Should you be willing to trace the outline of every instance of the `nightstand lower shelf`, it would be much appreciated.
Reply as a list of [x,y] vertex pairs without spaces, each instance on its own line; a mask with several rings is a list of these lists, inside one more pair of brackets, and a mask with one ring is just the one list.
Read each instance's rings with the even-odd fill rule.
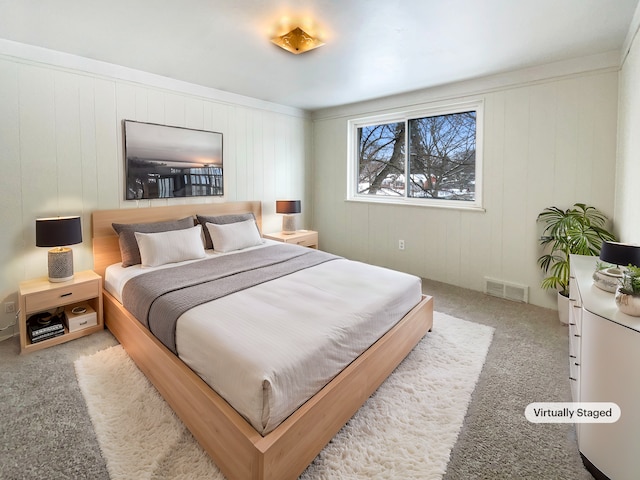
[[67,342],[81,337],[86,336],[104,329],[104,325],[96,325],[72,332],[68,332],[68,330],[65,326],[64,334],[35,343],[31,343],[27,335],[26,341],[24,347],[21,346],[21,353],[24,353],[36,351]]

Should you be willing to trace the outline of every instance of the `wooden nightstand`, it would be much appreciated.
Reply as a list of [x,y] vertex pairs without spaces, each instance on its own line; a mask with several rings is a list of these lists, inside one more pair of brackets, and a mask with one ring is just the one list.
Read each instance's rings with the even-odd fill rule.
[[[21,282],[19,286],[19,324],[21,353],[35,351],[91,334],[104,328],[103,317],[102,288],[102,278],[93,271],[76,272],[72,280],[59,283],[50,283],[47,277],[38,278]],[[82,325],[74,325],[71,333],[66,326],[62,335],[32,343],[27,330],[27,319],[34,314],[48,311],[52,312],[59,308],[79,303],[85,304],[96,312],[97,324],[82,328]]]
[[281,232],[268,234],[264,234],[263,237],[272,240],[304,246],[316,249],[318,248],[318,232],[310,230],[299,230],[292,234],[285,234]]

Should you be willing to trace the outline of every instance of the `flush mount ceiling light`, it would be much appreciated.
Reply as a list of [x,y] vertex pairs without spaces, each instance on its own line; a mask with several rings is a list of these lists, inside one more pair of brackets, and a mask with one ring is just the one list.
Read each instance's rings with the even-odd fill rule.
[[313,37],[298,27],[283,35],[272,38],[272,42],[284,49],[294,54],[300,54],[324,45],[324,43],[318,39]]

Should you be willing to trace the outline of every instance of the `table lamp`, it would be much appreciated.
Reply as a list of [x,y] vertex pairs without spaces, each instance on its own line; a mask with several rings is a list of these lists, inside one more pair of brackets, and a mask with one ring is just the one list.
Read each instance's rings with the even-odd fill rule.
[[[602,244],[599,257],[601,261],[611,264],[624,267],[631,265],[640,267],[640,246],[631,244],[618,242],[604,241]],[[611,274],[622,273],[620,270],[617,271],[609,269]]]
[[301,200],[276,200],[276,213],[283,214],[283,223],[282,234],[292,234],[296,232],[296,215],[301,212]]
[[73,254],[72,249],[66,246],[70,245],[82,243],[82,234],[80,216],[69,216],[63,217],[41,218],[36,220],[36,246],[41,247],[54,247],[49,250],[48,255],[48,276],[50,282],[64,282],[73,279]]

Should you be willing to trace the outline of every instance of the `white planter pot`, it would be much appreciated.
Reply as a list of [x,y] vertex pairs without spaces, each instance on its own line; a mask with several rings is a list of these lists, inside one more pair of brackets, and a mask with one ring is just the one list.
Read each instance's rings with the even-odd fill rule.
[[615,301],[617,306],[620,311],[628,315],[636,317],[640,317],[640,296],[626,294],[622,292],[619,286],[615,294]]
[[569,325],[569,312],[570,306],[569,297],[564,296],[558,291],[557,298],[557,302],[559,319],[562,324]]

